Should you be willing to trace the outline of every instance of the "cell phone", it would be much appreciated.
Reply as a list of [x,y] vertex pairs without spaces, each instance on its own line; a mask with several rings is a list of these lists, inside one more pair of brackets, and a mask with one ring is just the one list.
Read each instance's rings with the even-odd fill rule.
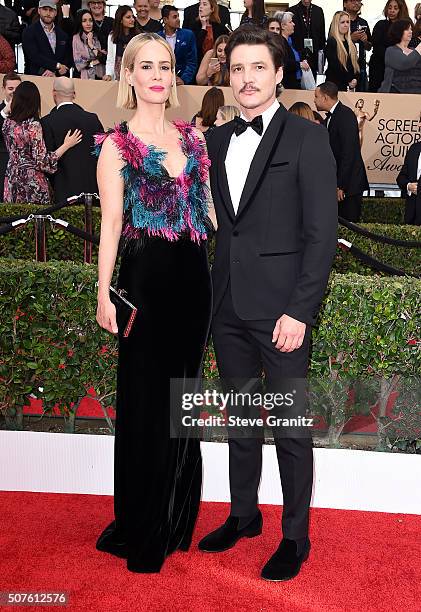
[[217,67],[219,64],[219,59],[217,58],[211,57],[209,61],[209,66],[213,67]]
[[363,30],[364,32],[367,28],[367,26],[365,25],[359,25],[358,28],[358,30]]

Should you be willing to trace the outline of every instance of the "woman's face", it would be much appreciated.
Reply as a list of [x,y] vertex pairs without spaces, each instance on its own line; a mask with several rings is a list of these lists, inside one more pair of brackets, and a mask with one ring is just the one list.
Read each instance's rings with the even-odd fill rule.
[[226,58],[225,51],[226,43],[222,43],[220,44],[219,44],[216,50],[216,54],[218,59],[221,64],[225,64],[226,62]]
[[126,12],[122,19],[122,24],[123,28],[133,28],[135,24],[135,18],[133,13],[131,10]]
[[199,15],[203,17],[208,17],[211,15],[212,11],[212,7],[209,1],[210,0],[200,0],[199,5]]
[[253,5],[253,0],[244,0],[244,7],[247,9],[251,9]]
[[350,27],[350,21],[348,16],[346,15],[342,15],[339,21],[338,27],[340,35],[347,35],[349,31]]
[[287,37],[291,36],[294,32],[295,25],[291,17],[288,20],[283,22],[281,26],[282,30],[282,34],[286,37]]
[[220,126],[224,124],[224,119],[220,111],[220,109],[219,108],[216,115],[216,119],[215,122],[214,122],[216,126]]
[[412,28],[411,26],[406,30],[404,31],[402,37],[401,42],[409,44],[408,43],[411,41],[412,37]]
[[90,33],[93,29],[93,21],[92,17],[89,13],[85,13],[82,18],[81,25],[82,23],[82,28],[85,33]]
[[389,20],[394,21],[398,18],[399,12],[399,8],[398,4],[395,0],[391,0],[388,5],[387,8],[387,16]]
[[157,41],[152,41],[145,44],[137,53],[134,64],[133,73],[126,69],[126,78],[129,85],[133,85],[136,95],[137,100],[150,104],[165,104],[170,95],[173,79],[173,73],[171,63],[171,57],[167,49]]
[[272,21],[271,23],[270,21],[269,28],[268,26],[269,31],[279,34],[281,33],[281,29],[280,24],[276,21]]

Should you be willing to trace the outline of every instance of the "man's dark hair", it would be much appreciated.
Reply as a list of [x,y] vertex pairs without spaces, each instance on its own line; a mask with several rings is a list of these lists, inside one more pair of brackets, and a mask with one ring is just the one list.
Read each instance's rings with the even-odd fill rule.
[[4,75],[2,83],[4,89],[6,86],[7,81],[20,81],[21,83],[21,78],[18,73],[14,72],[9,72]]
[[318,86],[321,93],[334,100],[338,99],[338,87],[335,83],[328,81],[326,81]]
[[225,49],[226,61],[227,66],[229,69],[231,54],[234,48],[240,45],[265,45],[270,53],[276,70],[284,65],[285,53],[282,36],[256,26],[247,24],[236,29],[230,37]]
[[15,91],[12,100],[9,118],[19,123],[31,118],[37,120],[40,118],[41,106],[41,100],[39,91],[36,85],[29,81],[22,81]]
[[403,19],[392,22],[388,32],[388,36],[389,42],[393,45],[400,43],[403,35],[405,31],[412,27],[412,22],[408,19]]
[[172,5],[164,5],[161,10],[161,13],[162,19],[167,18],[168,18],[171,12],[179,12],[179,9]]

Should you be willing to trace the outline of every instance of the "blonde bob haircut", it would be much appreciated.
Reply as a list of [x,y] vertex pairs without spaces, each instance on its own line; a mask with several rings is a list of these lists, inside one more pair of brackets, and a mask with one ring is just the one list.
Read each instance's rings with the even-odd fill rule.
[[133,37],[127,45],[122,58],[118,93],[117,100],[117,107],[127,109],[137,109],[137,100],[134,88],[127,82],[126,71],[133,72],[136,57],[140,49],[146,44],[152,42],[156,42],[162,45],[167,50],[171,60],[171,67],[173,79],[173,83],[168,100],[166,102],[166,108],[175,107],[179,106],[177,94],[175,69],[176,63],[174,52],[165,39],[155,33],[143,33]]

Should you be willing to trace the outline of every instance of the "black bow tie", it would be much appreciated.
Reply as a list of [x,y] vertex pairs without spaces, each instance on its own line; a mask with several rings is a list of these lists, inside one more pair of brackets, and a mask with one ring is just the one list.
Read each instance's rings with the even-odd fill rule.
[[262,135],[263,131],[263,120],[261,115],[257,116],[250,122],[245,121],[243,118],[235,116],[234,121],[234,131],[237,137],[244,132],[250,127],[260,136]]

